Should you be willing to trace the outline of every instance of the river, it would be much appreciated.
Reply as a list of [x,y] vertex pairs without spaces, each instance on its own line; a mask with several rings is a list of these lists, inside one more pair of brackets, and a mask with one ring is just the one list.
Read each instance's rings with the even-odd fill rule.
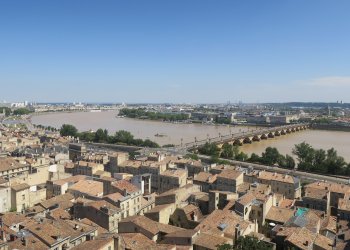
[[[32,123],[39,125],[50,126],[60,128],[62,124],[71,124],[77,127],[79,131],[96,130],[99,128],[107,129],[109,133],[113,133],[118,130],[126,130],[131,132],[136,138],[149,139],[155,141],[161,145],[170,144],[180,144],[182,139],[183,143],[189,142],[193,142],[195,137],[199,140],[217,136],[221,133],[222,135],[255,129],[255,127],[241,126],[215,125],[193,124],[178,124],[155,121],[133,119],[127,118],[116,118],[117,111],[107,111],[105,112],[87,112],[59,113],[36,115],[32,117]],[[350,163],[350,132],[345,132],[318,130],[305,130],[275,138],[243,145],[240,149],[244,152],[249,154],[254,153],[260,154],[269,146],[275,147],[283,154],[291,154],[294,145],[304,141],[316,148],[328,149],[333,147],[337,150],[339,155],[343,156]],[[156,134],[165,135],[161,137],[155,135]]]

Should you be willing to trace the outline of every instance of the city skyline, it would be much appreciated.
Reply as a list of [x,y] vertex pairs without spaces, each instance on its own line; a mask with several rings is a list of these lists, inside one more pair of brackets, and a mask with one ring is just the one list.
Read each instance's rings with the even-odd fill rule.
[[0,84],[1,90],[0,99],[12,102],[24,100],[39,102],[72,102],[183,103],[220,103],[240,101],[254,103],[302,101],[319,102],[349,102],[350,80],[347,61],[350,56],[348,45],[350,41],[348,11],[350,3],[346,1],[268,1],[235,2],[231,1],[212,2],[208,1],[178,1],[174,2],[154,1],[117,2],[107,1],[103,4],[92,1],[61,1],[57,3],[37,0],[35,3],[25,2],[0,2]]

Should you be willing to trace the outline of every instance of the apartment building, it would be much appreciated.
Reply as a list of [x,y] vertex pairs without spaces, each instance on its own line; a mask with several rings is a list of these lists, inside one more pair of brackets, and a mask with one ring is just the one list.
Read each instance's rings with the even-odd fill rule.
[[244,182],[254,183],[255,182],[270,185],[273,193],[285,195],[284,196],[289,199],[296,199],[301,197],[301,186],[299,178],[288,175],[265,171],[253,171],[253,172],[245,174],[244,178]]
[[335,183],[329,182],[323,182],[319,181],[306,185],[307,186],[304,188],[309,188],[322,189],[330,192],[330,206],[337,208],[338,207],[338,203],[340,198],[344,199],[345,195],[350,193],[350,186],[348,185]]
[[187,184],[187,180],[188,174],[186,170],[180,169],[169,169],[160,174],[159,177],[159,181],[158,192],[161,193],[175,188],[179,188],[186,185]]
[[271,207],[275,205],[274,200],[274,195],[272,194],[267,195],[256,192],[249,192],[238,199],[235,203],[235,212],[245,220],[248,221],[257,221],[260,228],[263,224],[264,225],[266,217]]
[[305,189],[305,193],[302,199],[303,201],[303,207],[319,210],[325,212],[326,214],[330,214],[330,192],[329,190],[313,188],[314,187],[306,187]]
[[244,179],[243,180],[244,175],[242,171],[231,169],[226,169],[217,175],[216,182],[216,189],[222,191],[236,192],[237,191],[237,187],[242,184]]
[[21,162],[21,163],[12,158],[7,157],[3,158],[0,157],[0,177],[7,178],[7,179],[21,175],[25,173],[28,173],[30,169],[29,165],[28,164],[27,166],[25,162]]
[[47,195],[47,199],[49,199],[55,196],[61,195],[66,193],[69,187],[70,187],[76,183],[81,180],[86,180],[90,177],[89,176],[81,175],[76,175],[67,178],[51,181],[52,180],[48,180],[46,183]]
[[120,208],[122,212],[121,217],[124,218],[138,214],[141,209],[142,205],[142,191],[136,186],[126,180],[121,180],[117,181],[106,182],[106,194],[103,198]]
[[209,190],[211,190],[215,189],[215,185],[217,178],[217,174],[213,174],[206,172],[201,172],[199,173],[194,175],[193,182],[193,184],[198,185],[200,186],[202,191],[205,192],[209,192]]
[[118,222],[121,220],[122,216],[121,217],[122,212],[120,208],[118,208],[105,200],[92,201],[84,199],[79,199],[74,206],[74,218],[79,219],[86,218],[92,221],[97,224],[101,227],[111,232],[118,232]]
[[103,173],[104,169],[104,165],[102,164],[91,162],[82,161],[78,161],[75,165],[73,171],[73,175],[82,175],[91,176],[91,177],[97,173],[97,172],[102,171]]

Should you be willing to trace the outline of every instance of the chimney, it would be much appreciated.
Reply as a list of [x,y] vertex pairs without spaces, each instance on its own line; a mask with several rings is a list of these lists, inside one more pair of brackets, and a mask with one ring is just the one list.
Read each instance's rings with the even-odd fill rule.
[[3,242],[7,242],[6,235],[4,230],[1,230],[1,239]]
[[240,236],[240,224],[237,224],[235,227],[235,241],[237,241],[237,240]]
[[24,235],[21,240],[23,245],[26,246],[28,245],[28,242],[26,241],[28,241],[26,237]]

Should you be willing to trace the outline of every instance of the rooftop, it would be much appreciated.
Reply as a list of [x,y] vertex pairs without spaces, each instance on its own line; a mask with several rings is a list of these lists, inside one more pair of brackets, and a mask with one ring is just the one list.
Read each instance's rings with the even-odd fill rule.
[[272,221],[277,222],[283,224],[289,220],[294,214],[294,211],[290,209],[277,207],[274,206],[270,208],[270,209],[266,216],[266,219]]
[[227,169],[223,170],[220,174],[218,174],[217,178],[223,178],[228,179],[235,180],[239,177],[243,175],[243,172],[237,170],[231,169]]
[[339,193],[350,193],[350,186],[348,185],[335,183],[327,182],[322,182],[318,181],[320,182],[316,182],[309,184],[306,186],[307,188],[312,187],[312,188],[328,190],[332,192]]
[[88,180],[81,180],[79,181],[71,186],[70,186],[68,190],[75,191],[92,196],[98,197],[102,197],[103,193],[103,183],[98,181]]
[[161,176],[174,177],[180,178],[181,177],[187,177],[187,170],[181,169],[169,169],[165,171],[161,174]]
[[139,188],[128,181],[126,180],[120,180],[112,183],[112,186],[116,188],[122,192],[125,190],[127,193],[131,194],[139,191]]
[[19,162],[12,158],[1,158],[0,156],[0,172],[5,171],[6,171],[19,168],[25,167],[26,166],[19,163]]

